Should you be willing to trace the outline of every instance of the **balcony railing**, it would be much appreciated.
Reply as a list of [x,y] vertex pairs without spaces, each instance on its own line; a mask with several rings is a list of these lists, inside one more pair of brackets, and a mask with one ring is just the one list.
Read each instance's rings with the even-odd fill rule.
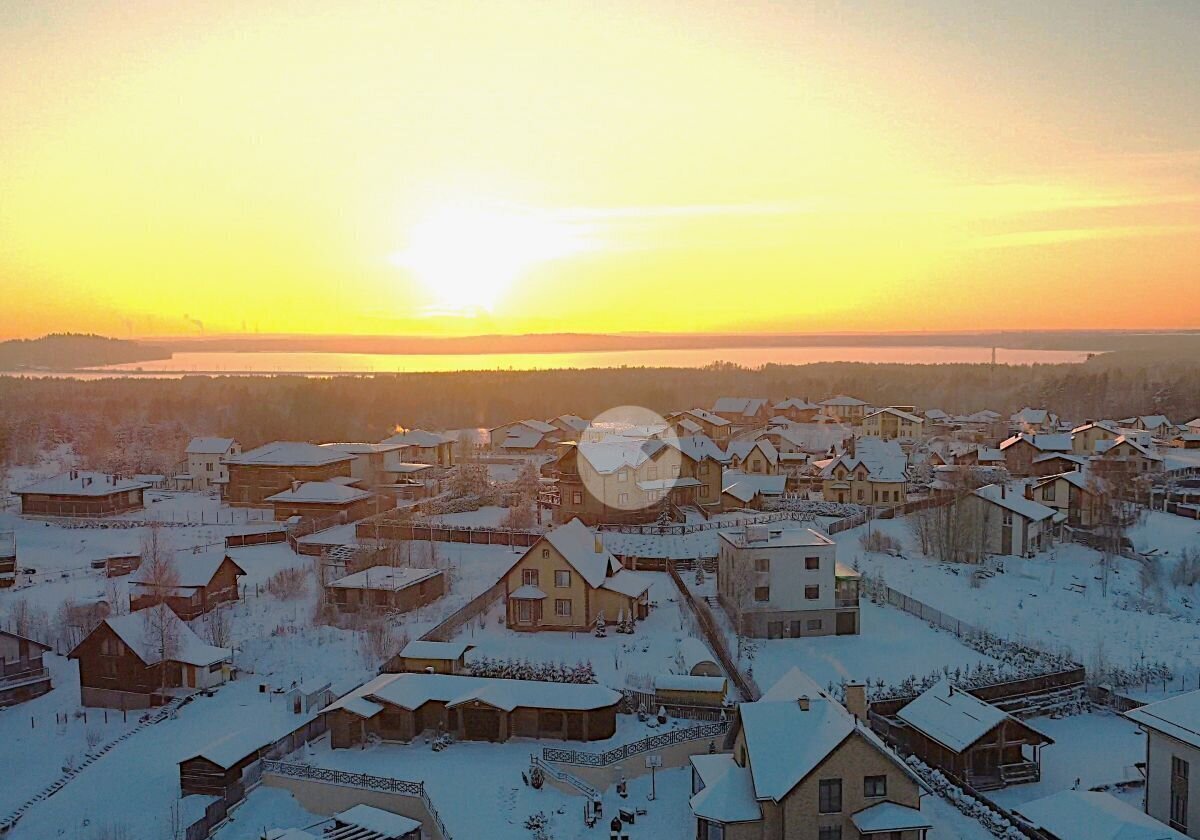
[[859,597],[850,598],[838,597],[835,600],[835,607],[840,608],[859,608]]

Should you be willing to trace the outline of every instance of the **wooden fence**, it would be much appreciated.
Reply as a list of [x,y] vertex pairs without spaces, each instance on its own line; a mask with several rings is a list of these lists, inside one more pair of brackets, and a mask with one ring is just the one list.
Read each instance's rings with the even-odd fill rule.
[[457,527],[433,524],[409,523],[379,519],[365,519],[356,524],[356,536],[361,539],[376,539],[406,541],[431,541],[486,545],[498,545],[524,547],[532,546],[544,533],[540,531],[522,529]]
[[288,539],[285,528],[281,527],[277,529],[243,534],[234,534],[226,536],[225,541],[226,548],[242,547],[284,542]]
[[505,596],[506,589],[504,580],[500,580],[486,591],[477,596],[420,637],[421,641],[449,641],[455,633],[468,623],[472,619],[485,612],[494,604]]
[[707,604],[698,600],[684,583],[672,561],[667,567],[668,573],[682,596],[684,602],[689,606],[710,646],[726,673],[742,695],[746,701],[756,701],[763,694],[752,677],[740,671],[733,656],[729,652],[725,637],[711,613]]
[[543,761],[590,767],[605,767],[644,753],[691,741],[707,738],[714,739],[725,736],[729,726],[727,719],[686,728],[674,729],[659,733],[601,752],[550,747],[542,747],[542,757]]

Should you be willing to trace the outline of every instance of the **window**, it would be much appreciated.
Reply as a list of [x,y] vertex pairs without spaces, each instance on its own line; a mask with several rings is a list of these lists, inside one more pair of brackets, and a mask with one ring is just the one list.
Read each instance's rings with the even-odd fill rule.
[[823,814],[838,813],[842,811],[842,779],[824,779],[819,781],[819,813]]
[[582,504],[582,491],[572,491],[572,503],[576,505]]
[[655,464],[649,464],[647,471],[648,478],[653,480],[658,478],[657,467]]
[[883,797],[887,795],[887,779],[886,775],[873,775],[864,777],[864,796],[869,798],[872,797]]
[[565,617],[570,617],[572,614],[572,601],[569,599],[555,599],[555,612],[556,616]]
[[804,596],[806,600],[816,600],[820,598],[820,585],[811,585],[809,586],[805,586],[804,591]]
[[626,482],[628,479],[628,470],[620,470],[618,473],[618,482]]
[[755,571],[769,573],[770,569],[770,558],[755,558]]
[[522,581],[523,585],[533,586],[537,586],[539,582],[539,571],[536,569],[526,569],[522,571]]
[[1011,511],[1007,510],[1003,512],[1002,524],[1006,526],[1011,526],[1013,523],[1013,515]]
[[532,623],[532,605],[530,601],[522,600],[516,602],[517,608],[517,622],[521,624],[527,624]]
[[1055,485],[1052,483],[1043,487],[1042,496],[1045,501],[1055,501]]
[[766,602],[770,600],[770,587],[768,586],[754,587],[753,597],[756,602]]
[[223,663],[217,662],[210,665],[208,669],[208,673],[217,673],[222,669]]
[[618,496],[618,504],[623,506],[628,504],[629,500],[629,493],[620,493]]
[[542,559],[550,559],[550,550],[547,548],[542,548]]
[[1186,832],[1188,815],[1189,800],[1188,793],[1190,769],[1189,762],[1177,756],[1172,756],[1171,765],[1170,800],[1170,815],[1169,824],[1178,830]]
[[842,836],[842,829],[840,825],[826,826],[820,827],[818,836],[819,840],[841,840]]
[[709,489],[708,485],[701,485],[699,489],[699,495],[702,497],[707,497],[709,494]]
[[815,570],[819,570],[820,566],[820,557],[805,557],[805,569],[810,571]]
[[555,570],[555,588],[569,588],[571,585],[571,578],[570,571],[566,570]]
[[702,819],[698,819],[699,831],[698,836],[700,840],[725,840],[724,827],[722,824]]
[[707,461],[700,463],[699,472],[700,475],[708,475],[709,471],[709,465]]
[[865,493],[863,489],[857,489],[857,497],[859,501],[863,501],[865,497]]
[[807,619],[807,629],[810,631],[819,631],[823,630],[823,619]]

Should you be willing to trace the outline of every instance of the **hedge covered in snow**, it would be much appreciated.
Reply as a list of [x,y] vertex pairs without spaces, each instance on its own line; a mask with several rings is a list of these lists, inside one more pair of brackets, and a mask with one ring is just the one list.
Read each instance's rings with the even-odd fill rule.
[[950,780],[939,770],[930,767],[914,756],[910,756],[905,760],[909,766],[932,790],[952,804],[965,815],[977,821],[994,836],[1003,840],[1025,840],[1029,836],[1020,829],[1010,820],[988,802],[972,796]]
[[572,666],[562,663],[529,661],[484,657],[468,663],[468,673],[472,676],[580,684],[593,684],[597,682],[591,662],[579,662]]

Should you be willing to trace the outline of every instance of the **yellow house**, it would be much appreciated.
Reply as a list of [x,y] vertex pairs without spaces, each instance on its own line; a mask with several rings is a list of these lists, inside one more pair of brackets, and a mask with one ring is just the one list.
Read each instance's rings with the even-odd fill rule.
[[822,469],[822,490],[825,501],[882,506],[894,506],[906,503],[907,460],[896,442],[867,437],[858,439],[854,443],[856,454],[845,454],[826,463]]
[[847,705],[857,713],[852,714],[804,674],[794,669],[757,702],[740,704],[733,754],[696,755],[691,757],[693,776],[690,804],[697,821],[696,838],[731,840],[825,840],[829,838],[874,838],[878,840],[923,840],[932,824],[920,812],[921,781],[865,724],[865,687],[858,683],[847,686]]
[[1072,452],[1075,454],[1089,456],[1096,454],[1097,444],[1103,441],[1110,441],[1114,440],[1122,435],[1122,431],[1113,424],[1103,421],[1085,423],[1073,429],[1071,435]]
[[856,425],[861,423],[864,418],[868,404],[864,401],[847,395],[838,395],[822,401],[819,404],[823,413],[840,421]]
[[604,546],[600,535],[589,530],[580,519],[574,519],[553,529],[534,543],[503,577],[506,594],[506,620],[508,628],[525,631],[550,630],[586,630],[594,626],[601,612],[607,622],[615,622],[623,618],[644,619],[648,610],[648,591],[652,579],[643,573],[627,570]]
[[884,440],[915,441],[922,437],[924,420],[917,415],[890,406],[870,414],[863,419],[862,432],[864,436],[879,438]]

